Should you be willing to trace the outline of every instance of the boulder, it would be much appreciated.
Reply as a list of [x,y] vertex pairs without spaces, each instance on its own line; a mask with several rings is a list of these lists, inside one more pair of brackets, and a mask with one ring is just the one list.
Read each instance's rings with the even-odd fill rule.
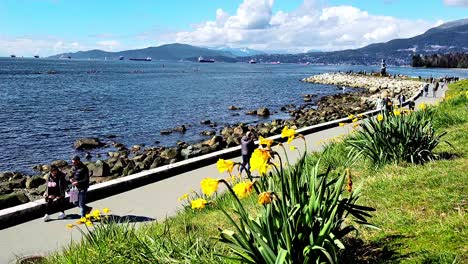
[[259,116],[269,116],[270,114],[270,112],[268,108],[262,107],[264,108],[259,108],[256,113]]
[[23,193],[12,193],[14,194],[1,195],[0,198],[0,210],[11,207],[29,202],[29,198]]
[[99,147],[104,146],[104,143],[100,142],[98,138],[79,138],[74,144],[75,149],[79,150],[96,148]]
[[47,189],[47,184],[43,184],[37,188],[37,191],[38,195],[43,195]]
[[180,155],[180,150],[177,148],[168,148],[161,152],[160,157],[165,159],[168,160],[174,159],[179,157]]
[[11,186],[9,182],[3,182],[1,183],[0,184],[0,195],[2,195],[9,194],[13,192],[13,188]]
[[216,131],[202,131],[200,134],[204,136],[212,136],[216,134]]
[[242,108],[237,107],[233,105],[232,105],[227,108],[230,110],[239,110]]
[[310,102],[313,100],[309,97],[305,97],[303,98],[304,102]]
[[6,172],[0,172],[0,181],[6,181],[10,179],[10,178],[14,176],[14,173],[9,171],[4,171]]
[[26,188],[29,189],[36,188],[45,183],[46,181],[45,179],[39,176],[33,176],[29,178],[28,178],[26,182]]
[[163,164],[163,160],[159,157],[156,157],[153,161],[150,167],[150,169],[151,169],[161,166]]
[[90,171],[90,173],[92,172],[93,177],[106,177],[111,175],[110,172],[110,167],[107,163],[100,161],[101,162],[96,162],[94,167],[92,171]]
[[371,93],[375,93],[379,92],[379,87],[372,87],[370,88],[369,89],[370,94]]
[[185,125],[181,125],[181,126],[176,127],[172,129],[172,130],[176,132],[185,133],[187,129],[186,129]]
[[56,160],[52,162],[51,165],[54,165],[60,168],[68,166],[68,162],[64,160]]
[[208,125],[212,122],[209,120],[203,120],[199,122],[201,123],[199,124],[203,124]]
[[244,128],[242,126],[238,126],[234,128],[233,133],[234,136],[242,136],[244,133]]
[[248,111],[244,114],[249,115],[256,115],[257,113],[257,111],[255,110],[250,110],[252,111]]
[[224,139],[220,136],[214,136],[213,138],[204,142],[205,144],[209,146],[213,146],[214,145],[222,142],[223,140]]

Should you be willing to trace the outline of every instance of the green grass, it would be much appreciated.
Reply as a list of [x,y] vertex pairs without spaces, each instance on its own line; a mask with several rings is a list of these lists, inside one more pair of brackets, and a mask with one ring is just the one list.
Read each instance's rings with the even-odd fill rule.
[[[351,166],[355,186],[363,182],[363,198],[360,204],[377,208],[370,222],[379,227],[377,231],[364,228],[359,228],[359,242],[349,241],[350,248],[343,255],[342,263],[464,263],[468,257],[468,241],[466,209],[468,178],[468,118],[467,99],[464,94],[468,89],[468,81],[450,85],[448,95],[453,97],[432,110],[436,113],[436,126],[448,132],[435,151],[445,158],[422,165],[403,164],[399,165],[387,165],[377,169],[372,168],[365,161],[359,160],[352,164],[348,163],[347,152],[343,143],[332,143],[321,155],[313,154],[308,157],[311,163],[321,158],[324,167],[329,165],[336,170]],[[72,245],[64,251],[50,256],[44,263],[136,263],[173,263],[234,263],[219,257],[219,254],[229,254],[227,247],[217,241],[220,229],[229,229],[230,225],[218,207],[230,208],[233,201],[231,196],[221,194],[215,205],[202,211],[182,210],[175,216],[162,223],[155,223],[134,228],[130,225],[115,224],[105,225],[95,236],[96,240],[89,239],[77,244]],[[255,196],[243,200],[248,211],[255,215],[257,207]]]

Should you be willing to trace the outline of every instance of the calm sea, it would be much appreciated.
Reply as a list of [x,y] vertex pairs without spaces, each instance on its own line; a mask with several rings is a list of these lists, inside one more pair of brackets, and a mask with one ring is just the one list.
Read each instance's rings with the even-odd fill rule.
[[[198,134],[204,130],[211,130],[208,126],[199,124],[201,120],[209,119],[219,125],[218,130],[225,124],[262,122],[268,119],[244,115],[245,111],[265,107],[277,112],[269,119],[288,118],[288,115],[279,111],[280,107],[290,103],[298,105],[303,103],[302,94],[316,94],[320,97],[341,91],[334,86],[301,83],[301,79],[317,73],[337,71],[378,70],[378,67],[362,66],[310,66],[295,64],[282,64],[278,65],[213,63],[108,61],[29,59],[21,58],[0,58],[0,171],[12,170],[30,173],[33,165],[50,162],[57,159],[68,159],[74,154],[85,154],[74,150],[73,142],[80,137],[98,137],[104,142],[110,142],[106,135],[117,135],[113,140],[130,146],[137,144],[149,146],[159,145],[172,146],[179,140],[191,143],[206,139]],[[403,68],[389,68],[390,72],[422,77],[453,75],[468,77],[468,70],[438,70]],[[160,130],[173,128],[184,124],[188,129],[185,134],[160,135]],[[105,148],[91,151],[92,155],[110,150]],[[241,107],[240,111],[227,110],[230,105]]]

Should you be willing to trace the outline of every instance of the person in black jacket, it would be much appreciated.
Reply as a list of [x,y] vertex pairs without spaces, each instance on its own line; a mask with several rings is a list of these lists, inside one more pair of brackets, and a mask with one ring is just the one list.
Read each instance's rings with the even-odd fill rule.
[[81,161],[79,155],[72,158],[73,169],[72,170],[72,176],[70,180],[73,186],[79,190],[78,198],[78,202],[74,204],[81,208],[81,216],[84,217],[91,212],[92,208],[86,205],[86,196],[89,185],[89,171],[87,167]]
[[66,217],[63,208],[65,193],[68,184],[65,177],[65,174],[59,170],[57,166],[53,165],[51,167],[49,176],[47,180],[46,190],[44,194],[45,201],[47,202],[46,209],[46,213],[42,220],[46,221],[50,221],[50,217],[49,215],[53,213],[53,208],[52,204],[56,201],[55,204],[60,207],[60,212],[57,219],[62,219]]

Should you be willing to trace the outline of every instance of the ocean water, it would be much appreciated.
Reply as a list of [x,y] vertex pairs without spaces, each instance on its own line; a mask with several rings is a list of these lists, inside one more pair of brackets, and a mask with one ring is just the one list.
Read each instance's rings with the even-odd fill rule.
[[[199,124],[201,120],[208,119],[218,124],[217,132],[226,124],[263,122],[271,119],[288,118],[287,114],[279,111],[280,107],[291,103],[297,105],[303,104],[302,94],[316,94],[318,98],[342,91],[335,86],[301,83],[301,79],[317,73],[339,71],[379,70],[376,66],[310,66],[295,64],[283,64],[277,65],[255,64],[169,62],[103,61],[0,58],[0,171],[10,170],[32,173],[32,165],[47,163],[57,159],[67,159],[76,154],[83,156],[84,152],[74,150],[73,145],[76,139],[83,137],[97,137],[106,143],[113,141],[122,143],[129,147],[136,144],[151,146],[159,145],[172,146],[179,140],[192,143],[209,138],[198,134],[204,130],[214,130],[207,126]],[[388,68],[390,72],[422,77],[452,75],[468,77],[468,71],[439,69]],[[265,107],[277,113],[268,118],[244,115],[245,111]],[[174,132],[170,135],[160,135],[160,130],[173,128],[184,124],[189,130],[184,134]],[[102,148],[89,151],[94,156],[114,148]],[[241,107],[240,111],[228,111],[229,104]],[[105,137],[110,134],[118,136],[112,139]]]

